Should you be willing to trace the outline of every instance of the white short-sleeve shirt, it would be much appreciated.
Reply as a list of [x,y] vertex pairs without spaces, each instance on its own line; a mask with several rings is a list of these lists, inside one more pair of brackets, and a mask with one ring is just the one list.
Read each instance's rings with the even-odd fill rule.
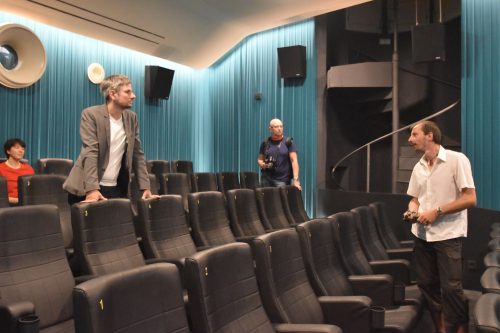
[[[447,150],[440,146],[439,152],[436,161],[430,171],[427,166],[427,162],[423,156],[414,167],[409,184],[407,194],[418,199],[420,205],[418,211],[420,213],[430,209],[434,209],[455,200],[459,198],[463,189],[468,188],[475,188],[470,163],[468,159],[463,153]],[[417,237],[427,241],[438,241],[467,236],[467,209],[456,213],[439,216],[433,224],[429,225],[423,225],[415,222],[412,226],[412,233]]]

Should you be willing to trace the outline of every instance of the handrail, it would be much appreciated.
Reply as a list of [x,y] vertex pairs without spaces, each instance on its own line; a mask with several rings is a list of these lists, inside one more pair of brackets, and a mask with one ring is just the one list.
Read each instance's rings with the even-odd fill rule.
[[[460,103],[460,98],[456,101],[445,108],[420,120],[408,125],[391,132],[369,142],[359,147],[343,157],[333,166],[331,173],[331,177],[333,178],[336,168],[343,162],[348,158],[359,151],[365,148],[368,148],[368,153],[370,150],[370,146],[375,143],[380,141],[388,137],[410,128],[416,124],[423,121],[431,119],[440,115],[450,110]],[[367,182],[367,189],[369,189],[369,168],[370,164],[367,160],[367,173],[368,177]]]

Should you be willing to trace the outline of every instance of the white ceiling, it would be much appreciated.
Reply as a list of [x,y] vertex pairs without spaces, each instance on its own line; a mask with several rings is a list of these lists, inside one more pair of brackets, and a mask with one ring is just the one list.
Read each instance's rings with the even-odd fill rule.
[[245,37],[254,33],[369,1],[372,0],[141,0],[0,0],[0,10],[35,20],[53,26],[152,55],[195,68],[204,68],[210,66]]

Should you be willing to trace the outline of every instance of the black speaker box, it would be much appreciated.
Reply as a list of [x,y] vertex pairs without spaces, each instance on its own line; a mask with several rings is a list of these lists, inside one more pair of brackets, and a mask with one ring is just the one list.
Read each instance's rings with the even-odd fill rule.
[[169,69],[158,66],[145,66],[145,80],[144,91],[145,97],[152,98],[164,99],[168,99],[169,97],[174,74],[174,70]]
[[412,50],[413,60],[415,63],[437,61],[445,61],[445,26],[441,23],[432,23],[434,24],[412,26],[411,30],[412,38]]
[[280,74],[281,78],[287,79],[288,78],[305,78],[306,74],[306,47],[301,45],[297,45],[295,46],[283,47],[277,49],[278,53],[278,62]]

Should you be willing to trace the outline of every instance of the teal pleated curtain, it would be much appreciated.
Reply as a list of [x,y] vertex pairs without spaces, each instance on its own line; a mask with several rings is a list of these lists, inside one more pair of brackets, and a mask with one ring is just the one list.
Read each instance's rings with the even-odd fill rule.
[[485,208],[500,210],[500,61],[500,0],[462,0],[462,142],[463,150],[471,160],[478,197],[478,206]]
[[[274,118],[280,118],[284,124],[285,135],[293,137],[298,151],[300,170],[300,178],[303,188],[303,197],[309,213],[314,205],[314,194],[316,178],[316,58],[314,40],[314,21],[311,20],[270,30],[248,37],[223,58],[210,68],[207,74],[210,93],[210,103],[214,143],[214,158],[213,171],[258,171],[257,159],[260,143],[269,136],[268,127],[269,121]],[[277,48],[302,44],[306,48],[307,74],[304,80],[285,80],[280,78],[278,70]],[[261,96],[260,100],[255,98],[256,94]]]

